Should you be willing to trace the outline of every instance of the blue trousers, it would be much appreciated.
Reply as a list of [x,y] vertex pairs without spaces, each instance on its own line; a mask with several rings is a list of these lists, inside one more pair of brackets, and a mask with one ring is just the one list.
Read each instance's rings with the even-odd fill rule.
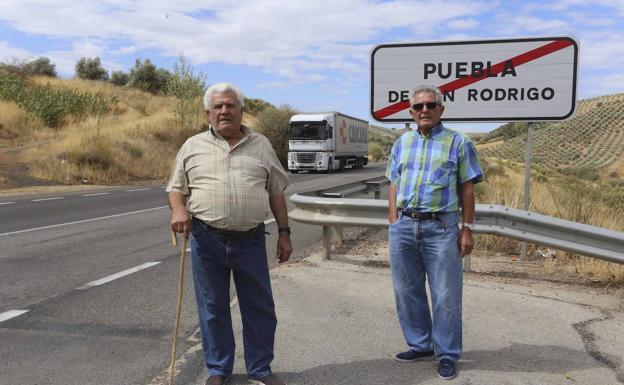
[[235,353],[235,344],[230,309],[230,276],[233,274],[243,325],[243,339],[245,363],[248,374],[255,378],[261,378],[271,373],[270,364],[274,357],[274,339],[277,322],[270,281],[266,250],[264,224],[260,225],[251,235],[243,237],[229,237],[211,231],[199,220],[193,219],[190,241],[192,256],[192,267],[195,293],[205,361],[209,376],[217,375],[230,376],[233,369]]
[[[459,234],[458,215],[455,211],[431,220],[414,220],[406,216],[402,217],[389,227],[389,248],[392,278],[398,316],[405,340],[410,349],[416,351],[435,351],[437,359],[447,358],[456,361],[460,358],[462,347],[462,268],[458,240]],[[428,281],[431,296],[432,312],[430,310],[424,281]]]

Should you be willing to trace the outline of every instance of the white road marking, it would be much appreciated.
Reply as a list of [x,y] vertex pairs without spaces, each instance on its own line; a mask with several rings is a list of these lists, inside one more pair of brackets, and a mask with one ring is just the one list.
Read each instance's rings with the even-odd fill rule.
[[94,221],[99,220],[112,218],[135,214],[157,210],[165,208],[169,208],[169,206],[159,206],[159,207],[129,212],[118,214],[100,217],[83,220],[64,223],[53,225],[34,228],[4,233],[0,233],[0,237],[3,236],[11,235],[28,232],[46,229],[76,224]]
[[1,202],[0,205],[7,205],[14,204],[17,202]]
[[31,200],[31,202],[38,202],[42,201],[57,200],[64,199],[64,197],[52,197],[50,198],[44,198]]
[[137,266],[120,272],[103,278],[98,280],[93,281],[82,286],[77,288],[77,290],[82,290],[97,286],[99,286],[117,279],[131,274],[148,268],[157,265],[162,262],[148,262]]
[[124,190],[127,192],[131,192],[144,191],[152,189],[150,188],[138,188],[140,189],[136,189]]
[[103,195],[107,195],[111,193],[109,192],[101,192],[99,193],[93,193],[80,195],[84,197],[96,196]]
[[21,315],[28,312],[30,310],[12,310],[2,313],[0,313],[0,322],[3,322]]

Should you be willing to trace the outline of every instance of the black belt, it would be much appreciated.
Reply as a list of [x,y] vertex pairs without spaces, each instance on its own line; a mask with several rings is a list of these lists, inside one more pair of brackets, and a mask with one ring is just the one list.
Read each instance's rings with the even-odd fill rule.
[[409,217],[414,220],[433,220],[438,218],[444,213],[440,212],[418,212],[414,210],[410,209],[401,209],[401,216],[405,216]]
[[242,231],[223,229],[214,227],[199,219],[193,218],[194,219],[201,223],[205,230],[227,237],[232,238],[244,238],[252,236],[258,229],[259,225],[249,230]]

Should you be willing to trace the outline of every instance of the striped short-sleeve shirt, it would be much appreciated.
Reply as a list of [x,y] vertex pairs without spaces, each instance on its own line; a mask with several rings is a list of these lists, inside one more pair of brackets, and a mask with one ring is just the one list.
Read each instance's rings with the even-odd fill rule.
[[470,181],[477,183],[483,180],[483,172],[479,162],[475,146],[467,136],[446,128],[441,123],[431,129],[430,135],[424,136],[417,129],[405,133],[396,141],[391,150],[390,159],[386,172],[386,176],[397,189],[397,209],[414,209],[420,212],[447,212],[458,211],[461,207],[460,185],[465,182]]
[[266,219],[270,209],[268,196],[283,192],[289,184],[288,176],[278,160],[269,140],[263,135],[251,131],[243,125],[243,130],[247,135],[231,149],[227,141],[211,128],[188,139],[180,149],[177,155],[166,190],[167,192],[176,191],[187,196],[187,207],[191,215],[217,228],[241,231],[248,230],[260,224]]

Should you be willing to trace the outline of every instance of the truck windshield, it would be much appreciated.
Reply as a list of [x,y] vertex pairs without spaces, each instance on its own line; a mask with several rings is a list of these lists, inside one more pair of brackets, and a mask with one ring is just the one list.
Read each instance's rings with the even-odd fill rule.
[[325,129],[326,125],[325,122],[292,122],[290,129],[290,140],[326,140],[326,135]]

